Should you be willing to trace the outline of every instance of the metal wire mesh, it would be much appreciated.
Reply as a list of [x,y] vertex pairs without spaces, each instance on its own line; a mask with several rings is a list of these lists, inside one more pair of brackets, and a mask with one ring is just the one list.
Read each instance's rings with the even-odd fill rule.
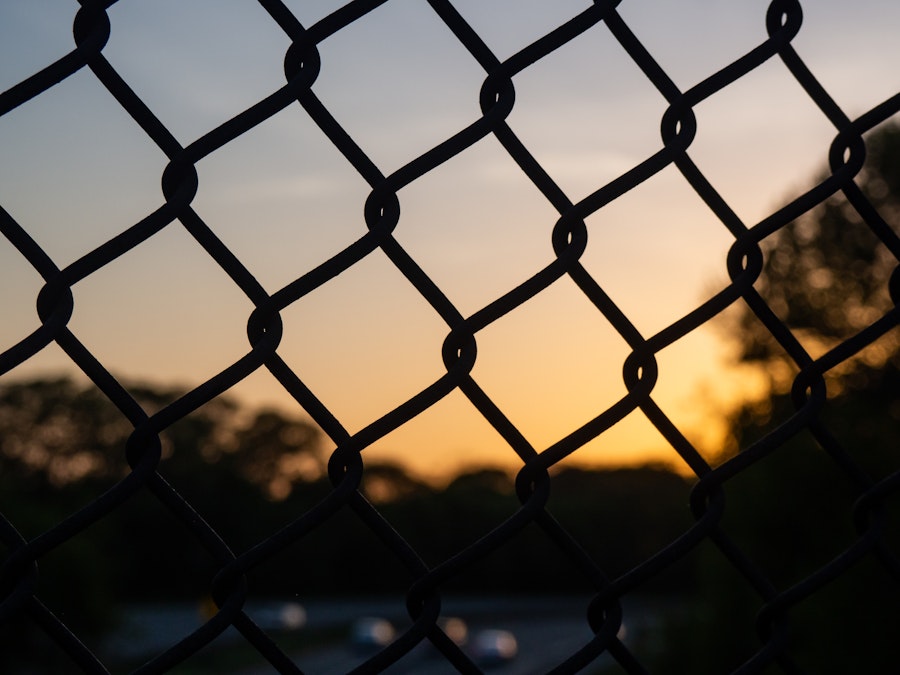
[[[217,612],[202,626],[134,671],[159,674],[175,668],[232,626],[280,673],[300,673],[300,668],[245,612],[246,576],[349,509],[393,554],[414,580],[405,594],[411,625],[396,640],[360,665],[355,672],[382,672],[423,641],[430,641],[459,673],[481,670],[440,628],[442,585],[533,526],[591,582],[595,595],[584,609],[593,638],[557,665],[553,672],[577,672],[608,652],[626,673],[647,671],[617,634],[623,620],[622,600],[705,544],[716,546],[760,601],[759,649],[737,672],[761,672],[776,663],[784,672],[799,672],[788,642],[790,611],[869,555],[876,558],[896,584],[900,563],[884,542],[883,502],[898,490],[900,472],[869,479],[819,415],[826,401],[824,376],[896,327],[899,315],[893,306],[861,330],[814,359],[753,287],[765,263],[760,242],[841,190],[896,261],[900,256],[900,240],[854,183],[867,151],[863,135],[900,111],[900,93],[851,119],[832,99],[790,44],[801,28],[801,5],[794,0],[773,0],[764,18],[768,37],[749,52],[683,92],[630,29],[613,2],[597,2],[503,61],[498,58],[448,0],[429,0],[430,9],[484,71],[478,119],[386,176],[315,94],[321,64],[318,46],[384,3],[355,1],[306,27],[278,0],[259,0],[259,5],[292,42],[284,57],[284,85],[227,121],[183,146],[103,55],[113,29],[107,11],[113,3],[81,0],[73,22],[74,49],[0,95],[0,115],[4,115],[79,73],[89,71],[169,161],[162,176],[163,203],[146,216],[62,269],[11,214],[0,212],[0,231],[45,282],[36,300],[41,326],[0,355],[0,373],[10,373],[54,342],[115,406],[133,429],[124,449],[130,470],[114,487],[29,540],[7,518],[0,520],[0,536],[6,549],[0,623],[35,623],[70,656],[72,668],[95,674],[110,671],[42,601],[35,587],[40,562],[138,494],[152,495],[217,562],[211,581]],[[246,320],[250,349],[231,365],[158,412],[147,411],[78,338],[68,324],[78,308],[71,288],[168,228],[183,227],[255,307]],[[202,186],[195,165],[285,109],[299,106],[370,188],[362,210],[367,231],[348,247],[271,293],[191,206]],[[254,372],[266,368],[337,445],[327,465],[333,490],[310,511],[294,514],[288,526],[237,552],[165,478],[159,434]],[[447,326],[441,355],[447,372],[399,406],[356,433],[350,433],[279,354],[283,311],[378,250],[384,254]],[[518,286],[468,315],[463,314],[393,235],[401,218],[398,192],[492,135],[559,216],[549,233],[555,259]],[[520,508],[479,541],[432,567],[360,491],[365,449],[455,392],[462,393],[522,460],[515,483]],[[515,78],[563,45],[593,31],[608,31],[669,104],[660,122],[661,144],[651,156],[574,203],[506,122],[515,107]],[[627,394],[551,447],[534,448],[472,376],[479,333],[565,277],[569,278],[630,347],[622,368]],[[727,261],[731,283],[703,304],[651,336],[643,335],[580,261],[589,240],[586,218],[668,167],[674,167],[733,238]],[[636,410],[646,417],[699,478],[690,497],[695,524],[651,557],[613,579],[546,508],[554,467]],[[744,224],[687,153],[699,128],[693,109],[767,63],[780,62],[834,127],[830,173],[812,188],[754,225]],[[656,355],[737,303],[746,303],[799,367],[793,386],[795,409],[775,430],[713,468],[652,399],[658,375]],[[780,588],[730,536],[725,525],[727,483],[770,455],[801,431],[811,432],[854,487],[858,533],[852,544],[799,582]],[[889,284],[894,304],[900,287],[896,269]]]

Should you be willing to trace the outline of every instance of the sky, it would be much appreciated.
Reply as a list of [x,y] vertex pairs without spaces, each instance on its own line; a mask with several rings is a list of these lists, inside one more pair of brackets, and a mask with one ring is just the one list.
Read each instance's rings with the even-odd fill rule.
[[[161,206],[165,157],[86,68],[0,119],[0,203],[62,268]],[[294,105],[197,163],[200,187],[191,206],[271,294],[360,238],[367,229],[361,213],[370,188],[299,107]],[[121,380],[196,386],[247,353],[246,322],[253,305],[177,222],[74,287],[75,310],[68,327]],[[478,95],[486,74],[424,1],[392,0],[319,44],[322,68],[312,90],[385,176],[479,118]],[[448,327],[381,251],[375,253],[282,312],[285,330],[278,353],[352,434],[432,384],[445,372],[440,352]],[[230,0],[121,0],[108,11],[113,31],[103,55],[182,144],[186,145],[284,85],[283,62],[290,41],[257,3]],[[399,191],[401,214],[394,236],[464,316],[471,315],[554,260],[550,234],[559,215],[491,136]],[[515,76],[516,102],[507,124],[574,203],[658,151],[665,101],[601,23]],[[564,278],[477,335],[478,357],[471,375],[539,452],[596,416],[626,393],[620,372],[629,347],[570,280]],[[724,258],[733,238],[672,166],[586,219],[590,238],[581,263],[647,338],[701,304],[728,281]],[[698,134],[687,152],[748,227],[803,191],[824,165],[834,130],[777,59],[697,106]],[[890,0],[804,2],[804,22],[792,45],[849,116],[859,114],[900,90],[900,4]],[[685,91],[765,40],[766,1],[624,0],[619,13],[677,86]],[[730,367],[729,345],[719,324],[704,326],[658,354],[660,376],[652,397],[686,436],[712,458],[723,446],[724,410],[760,390],[759,376]],[[515,454],[458,390],[364,451],[364,458],[401,461],[423,477],[434,478],[473,464],[518,465]],[[0,4],[0,90],[5,90],[71,50],[75,0],[13,0]],[[588,1],[457,1],[453,4],[501,61],[590,6]],[[42,279],[10,244],[0,240],[0,352],[15,344],[40,324],[34,306]],[[566,460],[588,466],[660,461],[684,467],[641,413],[634,413]],[[229,393],[248,404],[303,413],[269,373],[260,369]],[[66,354],[52,344],[26,363],[0,376],[0,382],[73,370]],[[307,28],[341,5],[336,2],[297,0],[286,3]]]

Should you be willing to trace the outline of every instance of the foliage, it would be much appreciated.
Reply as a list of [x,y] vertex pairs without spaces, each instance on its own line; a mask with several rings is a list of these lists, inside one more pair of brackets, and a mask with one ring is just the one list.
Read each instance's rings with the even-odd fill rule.
[[[82,509],[126,475],[125,443],[133,427],[102,393],[65,377],[10,383],[0,387],[0,512],[27,540],[39,536]],[[182,525],[143,489],[112,513],[38,560],[37,596],[81,636],[97,636],[114,618],[114,606],[126,599],[183,597],[208,587],[213,563]],[[268,410],[248,415],[227,399],[217,399],[167,429],[162,438],[163,458],[158,469],[211,523],[234,523],[233,542],[255,541],[258,534],[247,514],[250,500],[267,504],[303,481],[298,466],[323,466],[315,427]],[[46,654],[47,673],[54,669],[53,649],[45,649],[47,640],[30,623],[20,620],[6,622],[0,631],[0,670],[8,667],[17,654]],[[151,415],[180,396],[180,391],[139,385],[129,388],[133,397]],[[177,551],[175,558],[159,555],[161,550]]]
[[[731,327],[739,346],[740,359],[766,371],[772,387],[765,401],[747,404],[733,415],[733,434],[741,451],[754,447],[766,450],[760,459],[724,484],[726,509],[720,528],[781,594],[819,573],[861,540],[873,517],[883,517],[880,543],[895,555],[900,554],[900,495],[888,493],[875,507],[876,516],[855,519],[860,499],[871,486],[900,470],[896,449],[900,406],[900,331],[895,327],[878,341],[826,372],[827,400],[804,429],[781,443],[773,443],[773,432],[796,416],[799,403],[789,393],[798,366],[747,306]],[[868,161],[856,180],[862,193],[880,216],[870,212],[864,202],[851,203],[841,192],[762,242],[765,263],[756,287],[761,297],[814,359],[881,319],[894,306],[889,287],[898,261],[884,241],[900,224],[900,126],[886,125],[867,137]],[[890,565],[870,551],[837,577],[791,605],[787,617],[789,654],[805,673],[892,672],[895,658],[894,638],[900,630],[895,608],[900,600],[900,580]],[[756,615],[766,603],[715,547],[707,546],[701,573],[700,602],[672,634],[669,671],[701,675],[734,671],[763,646],[755,634]],[[775,665],[763,672],[783,672]]]
[[[216,400],[165,430],[159,473],[211,524],[237,556],[307,513],[331,492],[316,430],[307,423],[273,411],[249,412],[227,400]],[[123,450],[132,427],[101,393],[65,378],[8,384],[0,388],[0,511],[28,539],[36,538],[97,498],[128,473]],[[220,564],[146,487],[81,533],[38,559],[37,597],[93,647],[124,602],[205,601]],[[567,469],[554,476],[548,510],[613,578],[670,542],[689,525],[686,481],[662,469],[645,468],[608,472]],[[520,507],[507,472],[487,468],[458,476],[442,489],[420,482],[398,466],[366,465],[361,490],[432,568],[441,565],[512,516]],[[293,544],[250,572],[247,579],[253,597],[359,596],[365,594],[405,594],[413,578],[403,564],[349,506],[344,506]],[[463,567],[440,590],[448,592],[592,593],[593,583],[567,560],[537,525],[529,525],[495,550]],[[20,618],[0,625],[0,669],[10,673],[19,657],[50,672],[62,668],[51,657],[54,648],[33,624]],[[149,414],[161,409],[179,396],[179,391],[136,386],[129,389]]]
[[[867,141],[866,164],[856,179],[859,190],[874,210],[864,217],[841,190],[821,204],[761,242],[765,265],[755,286],[770,308],[814,356],[855,334],[879,318],[894,305],[889,292],[889,281],[899,262],[879,235],[886,236],[893,229],[895,239],[900,226],[900,125],[892,124],[876,130]],[[796,372],[796,368],[784,350],[749,309],[743,308],[735,325],[730,326],[729,335],[738,342],[740,360],[767,368],[777,391],[782,392],[792,379],[784,374]],[[834,378],[850,377],[857,368],[866,366],[878,368],[887,361],[898,368],[898,335],[896,329],[856,359],[831,373]]]

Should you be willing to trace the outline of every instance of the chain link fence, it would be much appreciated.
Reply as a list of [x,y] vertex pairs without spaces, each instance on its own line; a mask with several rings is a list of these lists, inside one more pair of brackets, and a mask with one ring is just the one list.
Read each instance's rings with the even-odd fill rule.
[[[851,119],[830,96],[791,45],[802,28],[802,6],[795,0],[773,0],[763,18],[768,36],[747,53],[687,90],[681,90],[624,21],[616,2],[598,1],[502,61],[448,0],[429,0],[428,7],[483,71],[479,118],[386,176],[315,94],[322,73],[319,46],[385,3],[352,1],[312,25],[303,25],[281,0],[257,0],[291,44],[284,57],[284,86],[184,146],[103,54],[115,26],[106,12],[113,3],[81,0],[73,21],[74,49],[0,95],[0,115],[5,115],[80,73],[90,73],[169,161],[161,177],[163,204],[62,269],[22,223],[0,211],[0,232],[45,282],[36,299],[41,325],[0,354],[0,371],[7,379],[53,342],[115,406],[131,431],[121,452],[131,469],[114,485],[32,538],[23,537],[13,520],[0,519],[5,554],[0,600],[0,626],[35,625],[66,654],[72,672],[109,673],[108,665],[41,598],[42,560],[64,549],[137,496],[154,499],[216,562],[209,578],[215,609],[205,623],[159,651],[133,672],[172,673],[231,628],[278,673],[301,673],[303,666],[249,614],[247,576],[328,528],[339,513],[349,513],[389,550],[412,580],[404,592],[409,626],[384,648],[361,659],[353,672],[379,672],[401,667],[407,654],[428,642],[452,670],[471,674],[483,668],[447,634],[441,591],[453,579],[535,527],[593,593],[578,611],[591,637],[553,666],[551,672],[677,672],[635,653],[621,629],[629,624],[629,598],[703,548],[727,563],[733,585],[745,587],[758,609],[754,653],[742,656],[733,673],[807,672],[793,654],[792,630],[805,603],[841,580],[864,561],[874,561],[885,593],[896,593],[900,563],[890,543],[889,505],[900,485],[896,466],[875,475],[857,460],[854,444],[829,428],[827,377],[897,332],[900,246],[892,213],[881,213],[858,183],[867,154],[866,136],[900,112],[900,93]],[[247,319],[248,351],[227,368],[159,410],[150,410],[81,342],[69,323],[78,310],[73,288],[166,228],[184,228],[254,306]],[[367,229],[361,237],[312,269],[272,292],[264,287],[191,205],[203,187],[195,165],[285,109],[301,110],[368,186],[368,198],[359,207]],[[161,434],[259,369],[267,369],[336,445],[328,461],[329,493],[278,531],[239,551],[167,480]],[[407,401],[353,434],[279,354],[283,311],[380,250],[447,326],[441,354],[447,372]],[[558,215],[548,232],[555,258],[521,284],[466,316],[393,235],[401,220],[398,192],[492,136]],[[363,493],[365,449],[454,393],[461,393],[521,459],[514,487],[520,506],[486,535],[442,562],[427,564],[407,538]],[[516,108],[515,79],[557,49],[595,31],[609,32],[667,103],[657,152],[574,202],[506,122]],[[479,333],[567,276],[628,345],[630,354],[621,365],[626,395],[548,448],[535,448],[473,377]],[[730,283],[705,302],[655,334],[643,335],[580,261],[589,241],[585,219],[669,167],[674,167],[734,240],[726,257]],[[547,507],[555,468],[635,410],[647,418],[697,477],[689,499],[694,525],[627,572],[612,577]],[[694,110],[766,64],[777,64],[792,76],[834,128],[829,171],[817,184],[756,224],[745,224],[687,154],[699,129]],[[741,451],[712,466],[653,400],[658,373],[656,355],[735,306],[747,307],[793,366],[791,409],[757,438],[743,439]],[[779,232],[838,193],[844,195],[859,222],[876,238],[891,276],[880,280],[891,301],[850,335],[811,354],[757,284]],[[780,581],[729,531],[729,489],[803,435],[811,435],[849,494],[855,532],[846,547],[823,556],[800,580]],[[866,622],[867,597],[832,618],[834,622]],[[785,500],[775,507],[788,511],[799,507]],[[855,643],[846,650],[865,652],[869,647]],[[896,454],[896,435],[884,455]],[[877,672],[892,672],[897,664],[884,664]],[[159,556],[178,558],[178,551],[160,551]],[[874,634],[891,626],[868,626]]]

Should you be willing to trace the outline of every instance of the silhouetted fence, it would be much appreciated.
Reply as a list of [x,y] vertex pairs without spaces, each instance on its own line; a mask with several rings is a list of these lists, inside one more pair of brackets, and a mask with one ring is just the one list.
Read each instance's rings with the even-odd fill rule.
[[[41,598],[42,560],[67,546],[136,496],[155,499],[216,561],[208,582],[218,611],[200,628],[156,655],[136,672],[159,673],[174,670],[232,626],[279,673],[298,673],[304,667],[246,613],[247,575],[329,527],[336,514],[349,512],[391,551],[412,580],[404,598],[411,622],[391,644],[362,662],[357,672],[379,672],[392,666],[423,641],[430,641],[458,672],[481,672],[473,658],[442,629],[442,586],[535,528],[567,561],[593,598],[582,607],[592,637],[561,661],[553,672],[575,672],[604,660],[627,673],[676,672],[631,649],[619,627],[632,621],[622,603],[699,552],[725,563],[728,585],[743,587],[758,613],[752,653],[740,655],[733,672],[805,672],[804,660],[795,658],[794,626],[808,618],[805,606],[864,564],[876,570],[884,593],[896,595],[900,564],[890,542],[889,504],[900,484],[896,466],[875,473],[858,459],[855,444],[829,428],[827,379],[897,328],[899,241],[895,229],[858,184],[868,150],[863,137],[900,111],[899,94],[852,119],[836,104],[791,46],[803,23],[798,1],[774,0],[762,18],[769,36],[746,54],[684,92],[678,88],[617,12],[618,2],[597,2],[502,62],[447,0],[429,0],[431,10],[485,72],[479,98],[482,116],[387,176],[315,95],[320,75],[319,45],[384,3],[353,1],[311,26],[303,26],[280,0],[258,1],[292,43],[284,58],[284,86],[221,125],[183,146],[103,55],[115,26],[106,14],[110,3],[81,0],[73,25],[75,49],[0,95],[0,114],[6,114],[79,73],[90,72],[169,161],[162,177],[163,204],[62,270],[29,230],[4,210],[0,215],[0,231],[45,282],[36,300],[41,325],[0,355],[0,372],[7,378],[54,342],[118,409],[133,431],[121,451],[131,469],[113,487],[32,538],[21,536],[14,520],[0,520],[0,535],[5,547],[0,618],[2,627],[34,625],[67,654],[73,670],[107,674],[107,666]],[[146,410],[69,328],[69,320],[79,310],[72,288],[166,228],[185,228],[255,307],[247,318],[248,351],[229,367],[159,411]],[[194,165],[290,106],[309,118],[371,189],[359,210],[368,229],[350,246],[273,292],[267,291],[191,206],[202,185]],[[332,490],[312,508],[291,515],[288,526],[238,551],[167,481],[160,434],[261,367],[267,369],[337,446],[327,464]],[[283,310],[379,250],[393,263],[447,327],[442,352],[446,373],[401,405],[358,432],[352,434],[279,355]],[[393,235],[400,220],[400,190],[492,135],[559,216],[547,233],[554,260],[523,283],[468,316],[461,312]],[[438,564],[427,565],[406,538],[361,492],[366,448],[455,392],[463,394],[522,460],[514,487],[520,506],[481,539]],[[575,203],[505,122],[515,107],[515,78],[562,46],[593,31],[609,31],[669,105],[661,119],[658,151]],[[621,369],[628,394],[550,447],[534,448],[473,378],[478,334],[567,275],[632,350]],[[675,168],[734,239],[726,260],[731,282],[700,306],[653,335],[643,335],[580,261],[589,239],[585,218],[670,166]],[[554,467],[636,410],[650,421],[698,477],[689,499],[694,525],[625,574],[611,576],[547,507]],[[745,224],[687,154],[699,127],[692,109],[769,62],[780,62],[834,127],[830,171],[815,186],[754,225]],[[652,399],[659,372],[655,356],[734,305],[753,315],[793,369],[789,411],[744,439],[741,451],[712,467]],[[880,281],[891,301],[850,334],[812,354],[756,286],[779,231],[840,192],[862,227],[874,236],[891,276]],[[798,437],[814,438],[819,460],[839,475],[845,520],[857,529],[837,550],[825,550],[799,580],[766,567],[731,531],[730,493],[768,460],[787,455]],[[803,493],[804,469],[795,469],[795,482],[776,496],[756,484],[740,514],[759,506],[786,516],[799,507],[789,500]],[[866,621],[868,597],[829,618],[839,624]],[[877,423],[888,428],[885,455],[897,454],[897,417]],[[155,552],[177,569],[179,550]],[[864,655],[870,647],[855,643],[844,648]],[[891,354],[872,367],[890,371]],[[895,379],[883,395],[896,398]],[[705,627],[715,637],[716,620]]]

